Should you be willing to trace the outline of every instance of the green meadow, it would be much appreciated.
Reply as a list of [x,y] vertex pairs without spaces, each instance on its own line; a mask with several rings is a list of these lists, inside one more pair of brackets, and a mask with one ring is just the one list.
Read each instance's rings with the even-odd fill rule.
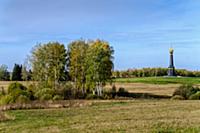
[[6,121],[0,123],[0,132],[11,133],[13,132],[18,133],[41,133],[45,132],[52,133],[79,133],[86,132],[90,133],[98,132],[103,133],[118,132],[122,132],[138,133],[143,132],[168,133],[196,133],[200,132],[200,121],[199,117],[200,109],[200,101],[183,101],[161,100],[129,100],[121,101],[117,100],[113,101],[84,101],[87,102],[92,102],[92,104],[86,106],[80,107],[75,107],[59,109],[45,109],[23,110],[17,110],[7,111],[7,115],[8,115],[13,119]]
[[139,78],[118,78],[114,80],[115,82],[124,83],[140,83],[155,84],[200,84],[200,78],[192,77],[143,77]]

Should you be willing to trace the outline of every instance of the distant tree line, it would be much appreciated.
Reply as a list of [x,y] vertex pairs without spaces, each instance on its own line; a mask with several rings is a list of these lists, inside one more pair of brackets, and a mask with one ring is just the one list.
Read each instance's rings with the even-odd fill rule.
[[[113,73],[113,77],[116,78],[127,78],[142,77],[146,77],[163,76],[167,76],[168,68],[143,68],[141,69],[131,69],[119,71],[114,71]],[[184,69],[176,69],[175,71],[177,76],[190,77],[200,77],[200,71],[191,71]]]
[[26,70],[24,65],[16,64],[15,63],[12,71],[13,72],[9,72],[8,67],[5,65],[1,65],[0,68],[0,81],[26,81],[31,80],[31,72],[32,74],[31,70],[28,71]]

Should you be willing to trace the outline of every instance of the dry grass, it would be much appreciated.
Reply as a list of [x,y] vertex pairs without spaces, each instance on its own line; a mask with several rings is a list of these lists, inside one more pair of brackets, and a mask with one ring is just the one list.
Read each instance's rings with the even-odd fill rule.
[[82,107],[75,107],[63,109],[56,109],[34,110],[19,110],[6,112],[15,116],[15,121],[0,122],[0,132],[14,132],[19,133],[23,132],[27,133],[36,132],[56,132],[81,133],[83,132],[94,133],[127,132],[133,133],[148,132],[167,132],[196,133],[200,132],[200,101],[182,101],[160,100],[133,100],[129,101],[85,101],[88,102],[93,102],[93,104]]
[[27,103],[17,103],[5,105],[0,106],[0,111],[12,110],[27,109],[47,109],[58,108],[62,108],[79,107],[86,106],[91,104],[91,102],[87,101],[87,102],[83,100],[62,100],[60,101],[34,101]]
[[[175,89],[176,89],[181,85],[179,84],[153,84],[137,83],[115,83],[115,86],[118,88],[122,87],[126,89],[128,91],[134,93],[149,93],[157,95],[163,95],[172,96],[173,93]],[[110,89],[112,86],[110,85],[108,85],[105,87]]]
[[13,119],[13,118],[8,115],[4,112],[0,111],[0,122],[1,122]]

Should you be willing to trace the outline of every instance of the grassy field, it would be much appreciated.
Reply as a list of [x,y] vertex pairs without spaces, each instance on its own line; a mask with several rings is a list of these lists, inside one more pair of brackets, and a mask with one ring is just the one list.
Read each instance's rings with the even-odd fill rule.
[[140,83],[155,84],[200,84],[200,78],[186,77],[144,77],[140,78],[123,78],[115,79],[115,82],[122,83]]
[[[101,132],[105,133],[116,132],[129,132],[133,133],[146,132],[153,132],[157,133],[164,132],[175,132],[196,133],[200,132],[200,101],[174,101],[167,99],[169,100],[125,100],[121,101],[117,100],[105,101],[85,101],[93,104],[81,104],[83,107],[76,107],[57,109],[50,109],[20,110],[6,111],[6,115],[0,111],[0,118],[4,119],[9,118],[7,121],[0,122],[0,132],[10,133],[8,132],[25,133],[45,132],[52,133],[56,133],[65,132],[69,133],[86,132]],[[116,88],[123,87],[130,92],[137,93],[150,93],[158,95],[167,95],[171,96],[175,89],[184,83],[199,85],[200,79],[198,78],[170,78],[158,77],[160,78],[151,77],[149,78],[117,79],[115,83]],[[0,82],[0,87],[7,88],[10,82]],[[106,88],[111,88],[111,85],[107,85]],[[27,82],[23,82],[23,84],[28,84]]]
[[[128,92],[135,93],[149,93],[157,95],[163,95],[172,96],[172,95],[175,90],[176,89],[181,85],[179,84],[154,84],[138,83],[122,83],[119,82],[115,83],[116,88],[120,88],[121,87],[125,88]],[[111,89],[112,87],[113,86],[108,84],[106,87],[107,89]]]
[[[52,133],[64,132],[73,133],[89,132],[93,133],[100,132],[104,133],[117,132],[129,132],[133,133],[146,132],[174,132],[196,133],[200,132],[200,101],[182,101],[160,100],[133,100],[131,101],[99,101],[87,106],[82,107],[59,109],[30,110],[22,110],[8,111],[7,114],[11,116],[14,120],[5,121],[0,123],[0,132],[4,132],[9,133],[9,132],[24,133],[34,133],[36,132],[41,133],[45,132]],[[94,102],[93,100],[88,102]]]

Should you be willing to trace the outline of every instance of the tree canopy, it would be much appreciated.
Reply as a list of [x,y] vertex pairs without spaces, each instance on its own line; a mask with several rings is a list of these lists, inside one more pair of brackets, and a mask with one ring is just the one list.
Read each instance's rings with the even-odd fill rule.
[[66,78],[65,72],[66,70],[67,55],[66,50],[64,45],[57,42],[50,42],[46,44],[40,44],[38,45],[33,49],[32,54],[30,60],[32,68],[32,72],[34,73],[32,75],[34,80],[46,83],[45,84],[45,86],[53,86],[55,87],[58,82],[61,81],[65,80]]

